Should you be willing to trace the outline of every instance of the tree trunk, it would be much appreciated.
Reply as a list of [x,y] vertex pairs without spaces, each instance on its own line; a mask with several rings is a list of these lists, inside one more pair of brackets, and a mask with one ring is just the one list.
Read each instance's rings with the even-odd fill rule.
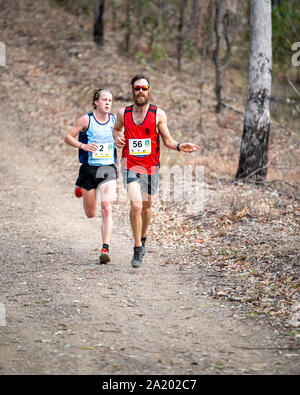
[[191,40],[194,46],[197,47],[199,38],[198,39],[199,33],[200,13],[200,4],[199,0],[193,0],[191,10],[191,19],[190,17],[191,23],[191,34],[192,40]]
[[126,30],[124,40],[124,49],[127,54],[129,53],[130,47],[131,29],[131,11],[130,0],[127,0],[125,5],[126,9]]
[[271,93],[272,55],[272,34],[271,11],[271,0],[250,0],[250,29],[251,33],[248,84],[248,90],[246,103],[243,134],[240,151],[239,165],[235,179],[250,178],[260,182],[267,178],[268,164],[268,147],[270,124],[270,116],[269,105]]
[[104,23],[103,18],[105,6],[105,0],[94,0],[95,11],[94,14],[94,24],[93,39],[96,44],[103,45],[104,35]]
[[204,72],[204,60],[206,56],[206,46],[204,42],[202,50],[201,48],[200,51],[200,60],[199,79],[199,101],[198,99],[199,105],[199,117],[198,126],[201,132],[202,130],[203,132],[203,92],[204,80],[203,76]]
[[116,29],[116,25],[117,13],[117,8],[115,2],[115,0],[113,0],[111,1],[112,15],[112,29],[115,33]]
[[184,42],[183,32],[184,22],[184,18],[185,10],[187,3],[186,1],[181,1],[179,4],[179,14],[177,30],[178,31],[177,40],[177,71],[180,72],[181,70],[182,51]]
[[[228,36],[228,21],[227,4],[227,0],[215,0],[215,24],[216,46],[213,54],[213,58],[216,68],[216,79],[215,90],[217,102],[216,108],[216,112],[219,113],[222,108],[222,82],[221,80],[223,71],[227,66],[229,62],[231,48],[230,43]],[[224,57],[222,58],[221,54],[222,48],[222,43],[225,39],[226,48]]]

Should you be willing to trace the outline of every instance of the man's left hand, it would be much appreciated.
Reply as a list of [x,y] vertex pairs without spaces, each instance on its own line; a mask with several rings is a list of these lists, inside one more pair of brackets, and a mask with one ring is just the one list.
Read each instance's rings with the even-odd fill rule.
[[200,150],[200,147],[194,144],[190,143],[181,143],[180,146],[180,151],[181,151],[185,152],[190,153],[197,150]]

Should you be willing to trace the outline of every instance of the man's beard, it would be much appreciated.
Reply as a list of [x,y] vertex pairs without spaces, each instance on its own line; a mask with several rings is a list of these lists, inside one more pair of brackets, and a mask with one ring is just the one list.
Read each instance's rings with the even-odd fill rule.
[[133,95],[133,97],[134,103],[138,106],[143,106],[148,104],[150,100],[150,97],[148,93],[146,96],[137,95],[139,96]]

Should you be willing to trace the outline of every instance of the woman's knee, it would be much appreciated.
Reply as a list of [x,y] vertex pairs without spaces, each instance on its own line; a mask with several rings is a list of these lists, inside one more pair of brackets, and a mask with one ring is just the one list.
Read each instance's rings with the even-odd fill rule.
[[85,214],[87,217],[88,218],[92,218],[96,217],[96,210],[94,209],[85,209]]
[[96,191],[95,189],[89,190],[88,191],[84,189],[83,190],[83,206],[85,213],[85,215],[89,218],[93,218],[96,216],[97,206],[97,200]]
[[111,215],[112,209],[112,203],[110,202],[104,202],[102,203],[101,204],[101,213],[102,217],[107,217]]

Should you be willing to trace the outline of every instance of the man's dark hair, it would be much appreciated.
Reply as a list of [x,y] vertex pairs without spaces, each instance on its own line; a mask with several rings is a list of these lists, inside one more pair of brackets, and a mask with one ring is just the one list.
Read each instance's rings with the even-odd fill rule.
[[150,82],[148,77],[142,74],[137,74],[139,75],[135,75],[132,79],[131,82],[131,86],[133,87],[135,82],[138,80],[143,79],[147,80],[149,86],[150,86]]

